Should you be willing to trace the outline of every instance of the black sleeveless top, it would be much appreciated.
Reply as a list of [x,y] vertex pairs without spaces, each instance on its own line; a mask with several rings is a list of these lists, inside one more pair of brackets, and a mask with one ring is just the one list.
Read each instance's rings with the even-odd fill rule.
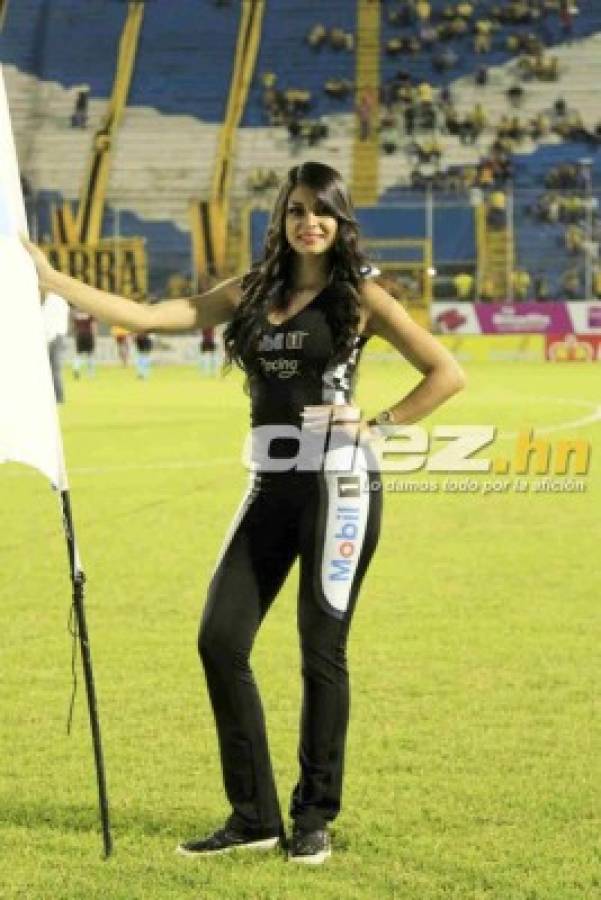
[[356,374],[361,351],[368,338],[357,336],[346,358],[333,363],[334,340],[325,309],[331,288],[325,287],[304,309],[277,326],[266,322],[254,350],[245,361],[251,399],[251,423],[253,427],[276,424],[301,425],[301,415],[304,405],[343,404],[352,402]]

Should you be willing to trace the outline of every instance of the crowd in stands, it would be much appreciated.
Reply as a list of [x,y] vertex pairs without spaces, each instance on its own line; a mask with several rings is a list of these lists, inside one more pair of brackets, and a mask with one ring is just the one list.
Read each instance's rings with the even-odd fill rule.
[[256,167],[250,174],[247,179],[247,187],[254,193],[260,193],[267,190],[273,189],[278,187],[280,183],[280,178],[275,170],[261,167]]
[[355,49],[355,40],[354,35],[350,32],[345,32],[342,28],[334,27],[328,30],[323,24],[317,23],[311,29],[306,37],[308,45],[314,50],[319,50],[325,47],[329,47],[334,50],[343,50],[351,52]]
[[[501,0],[497,2],[460,0],[442,5],[423,0],[383,0],[386,21],[400,32],[385,42],[385,52],[391,56],[414,55],[429,52],[433,70],[439,73],[453,70],[463,52],[460,45],[454,50],[454,41],[473,37],[473,52],[481,57],[498,48],[515,56],[514,81],[506,90],[508,112],[497,121],[488,121],[485,97],[467,114],[458,112],[449,86],[435,87],[423,78],[414,78],[408,65],[383,82],[379,99],[382,112],[379,122],[381,150],[387,155],[407,151],[416,163],[412,186],[440,182],[440,172],[447,168],[443,143],[438,136],[446,134],[457,137],[463,144],[480,144],[483,134],[490,136],[490,146],[483,149],[483,164],[476,173],[475,182],[485,187],[491,168],[497,185],[512,177],[511,156],[525,139],[538,141],[554,135],[564,140],[588,142],[592,147],[601,146],[601,120],[592,128],[586,128],[579,112],[570,108],[560,96],[553,107],[527,119],[518,115],[530,80],[559,81],[562,71],[557,57],[549,54],[548,22],[560,22],[566,39],[571,33],[574,16],[579,13],[576,4],[567,0]],[[292,146],[317,145],[327,134],[327,126],[310,114],[320,99],[301,86],[284,88],[277,86],[275,72],[261,75],[263,86],[262,102],[267,124],[287,126]],[[303,38],[312,52],[354,52],[356,35],[342,28],[315,22]],[[348,78],[326,77],[322,89],[327,96],[347,103],[353,97],[357,86]],[[360,135],[363,140],[372,135],[373,111],[361,96],[353,100]],[[475,69],[475,82],[484,89],[488,82],[488,70],[484,63]],[[470,168],[464,177],[468,187],[475,181]],[[451,172],[450,183],[462,189],[463,185]]]
[[[433,43],[441,43],[468,36],[473,37],[473,45],[475,53],[487,53],[492,49],[495,36],[498,32],[514,27],[530,26],[545,34],[545,24],[549,17],[555,16],[559,20],[566,40],[571,36],[573,28],[573,17],[579,13],[575,0],[507,0],[486,4],[478,0],[462,0],[445,3],[441,9],[426,0],[398,0],[387,4],[387,21],[392,26],[411,30],[419,44],[418,50]],[[510,49],[521,49],[521,44],[510,43],[510,38],[519,38],[521,33],[517,32],[505,37]],[[534,39],[540,39],[536,33]]]
[[[544,177],[545,191],[524,207],[524,214],[541,225],[564,226],[559,233],[555,233],[556,253],[572,260],[560,277],[559,294],[570,299],[582,298],[584,290],[582,264],[589,241],[599,246],[601,242],[601,221],[596,198],[589,195],[589,187],[583,166],[570,162],[566,162],[551,167]],[[601,297],[601,268],[593,267],[593,295]]]
[[[584,280],[582,268],[577,265],[571,265],[563,272],[556,290],[552,291],[548,276],[543,270],[539,270],[532,275],[526,269],[518,268],[511,273],[511,295],[514,302],[524,302],[529,301],[546,302],[556,300],[583,300]],[[491,280],[484,279],[477,292],[475,271],[462,271],[449,278],[440,279],[448,286],[442,295],[446,298],[453,296],[457,300],[463,302],[472,302],[476,300],[483,302],[491,302],[500,299]],[[601,299],[601,267],[595,266],[592,273],[592,298]]]
[[[594,194],[588,169],[590,159],[586,165],[564,162],[550,167],[540,181],[547,189],[532,201],[523,206],[521,193],[517,197],[518,209],[514,214],[511,240],[520,259],[533,264],[531,268],[517,262],[511,274],[509,290],[484,274],[477,285],[476,270],[455,272],[450,277],[440,266],[442,290],[435,288],[436,296],[452,296],[461,301],[494,301],[510,296],[515,301],[583,300],[585,295],[601,299],[601,266],[593,247],[601,248],[601,218],[599,214],[599,197]],[[489,231],[504,231],[508,226],[507,194],[500,190],[485,192],[486,224]],[[533,249],[530,256],[526,244],[519,242],[519,235],[528,218],[539,224],[538,234],[544,234],[545,225],[555,226],[547,235],[546,244],[549,248],[545,256]],[[590,266],[590,293],[585,277],[588,258]]]
[[[601,146],[601,120],[592,128],[586,128],[578,111],[570,109],[563,98],[558,98],[551,108],[526,119],[515,113],[503,113],[496,123],[490,121],[485,109],[485,101],[476,102],[470,111],[459,114],[448,87],[437,91],[428,83],[413,84],[410,75],[404,70],[400,70],[383,88],[381,98],[383,109],[380,121],[380,142],[384,154],[392,154],[402,150],[417,162],[412,179],[413,187],[424,183],[424,173],[420,168],[419,163],[436,161],[436,169],[425,172],[425,180],[440,188],[439,169],[444,169],[444,145],[439,138],[445,134],[456,137],[461,143],[468,145],[479,144],[482,155],[476,182],[484,187],[494,184],[503,184],[513,176],[512,155],[518,151],[525,140],[538,141],[553,135],[564,141],[584,143],[592,152]],[[459,190],[473,185],[472,167],[467,166],[464,184],[451,177],[451,181]],[[488,146],[482,146],[480,139],[485,132],[489,137]]]
[[[327,96],[353,105],[361,140],[371,138],[376,127],[381,150],[386,156],[405,153],[411,168],[410,187],[463,193],[479,187],[487,199],[487,227],[504,230],[507,222],[505,191],[516,175],[516,155],[531,150],[531,142],[575,142],[586,145],[583,154],[601,147],[601,114],[596,124],[585,123],[581,112],[567,103],[559,87],[551,104],[525,115],[520,110],[535,81],[560,83],[565,74],[559,56],[551,52],[560,26],[564,40],[570,40],[578,10],[573,0],[459,0],[443,3],[426,0],[381,0],[389,29],[382,48],[389,58],[399,59],[400,67],[381,84],[379,97],[364,91],[356,96],[356,85],[348,78],[326,76],[322,89]],[[575,261],[563,271],[559,290],[566,298],[583,296],[582,258],[589,233],[584,228],[585,209],[583,175],[578,165],[567,162],[548,173],[544,191],[528,212],[542,222],[565,224],[562,250]],[[320,99],[300,86],[281,88],[274,72],[262,75],[264,116],[269,124],[286,126],[292,148],[317,144],[328,135],[327,125],[311,114]],[[317,22],[305,34],[306,47],[315,54],[352,53],[355,49],[355,34]],[[514,299],[547,299],[558,295],[557,283],[552,286],[544,273],[517,266],[510,279]],[[499,51],[514,58],[507,66],[506,109],[490,111],[485,92],[490,80],[488,54]],[[479,57],[472,76],[479,91],[471,109],[464,109],[441,74],[466,71],[460,66],[467,51]],[[457,297],[494,299],[494,290],[485,283],[476,286],[475,272],[459,272],[451,275]],[[446,157],[453,142],[475,147],[477,162],[451,166]],[[258,168],[248,179],[252,191],[264,190],[275,184],[275,173]],[[424,78],[424,61],[431,66],[433,76]],[[600,227],[595,213],[593,220],[595,241]],[[420,57],[419,67],[412,59]]]
[[[524,61],[525,75],[551,81],[558,77],[558,60],[545,55],[547,33],[546,21],[549,16],[558,15],[566,40],[571,36],[573,16],[577,11],[575,6],[562,0],[551,2],[539,1],[494,3],[487,7],[475,2],[448,3],[441,9],[432,8],[426,0],[406,0],[402,3],[389,6],[387,13],[388,24],[409,30],[399,36],[389,38],[385,45],[386,53],[393,56],[404,53],[416,56],[423,51],[432,52],[432,66],[441,70],[454,67],[458,60],[458,54],[449,46],[453,41],[468,38],[476,55],[488,54],[494,49],[503,49],[513,54],[527,54],[535,58],[529,63]],[[533,30],[528,32],[507,30],[530,25]]]
[[299,148],[304,145],[315,146],[328,136],[329,131],[328,126],[319,119],[315,120],[308,117],[312,103],[311,92],[298,88],[279,89],[276,85],[277,79],[276,73],[268,72],[262,75],[261,79],[263,87],[262,101],[267,121],[271,125],[282,125],[286,127],[293,148]]
[[[436,7],[427,0],[404,0],[387,4],[387,22],[403,31],[386,41],[385,50],[389,56],[414,56],[427,50],[430,54],[432,69],[439,73],[454,69],[460,54],[453,49],[453,42],[471,36],[473,40],[473,52],[480,56],[499,48],[515,56],[512,84],[505,90],[509,109],[497,122],[490,121],[484,110],[485,99],[475,104],[472,112],[459,114],[448,86],[437,88],[422,79],[413,79],[410,63],[382,84],[381,148],[386,155],[405,150],[416,161],[411,185],[433,184],[436,188],[446,181],[460,189],[474,182],[472,167],[468,167],[464,181],[451,172],[449,180],[439,172],[445,169],[444,147],[439,139],[416,140],[416,134],[432,131],[457,137],[464,144],[477,144],[485,131],[491,137],[475,180],[484,187],[492,167],[497,184],[512,176],[511,156],[526,139],[538,141],[553,134],[563,140],[584,142],[593,148],[601,145],[601,120],[592,128],[586,128],[579,112],[568,107],[564,99],[559,96],[552,108],[527,119],[520,117],[519,112],[530,80],[559,81],[561,74],[559,59],[548,52],[549,37],[548,24],[554,18],[561,23],[565,38],[571,34],[573,17],[579,12],[575,4],[566,0],[507,0],[498,3],[452,2]],[[476,85],[485,88],[488,82],[487,65],[479,65],[475,72]]]
[[[444,167],[444,148],[438,137],[432,140],[432,132],[437,136],[448,134],[466,145],[478,143],[485,132],[491,137],[487,148],[480,147],[483,151],[482,165],[485,171],[492,164],[496,183],[505,181],[513,175],[511,157],[525,140],[538,141],[553,135],[564,141],[585,143],[592,151],[601,146],[601,120],[592,128],[586,128],[579,111],[571,109],[563,98],[557,98],[552,107],[526,119],[515,112],[516,99],[509,100],[515,111],[502,114],[496,122],[491,122],[485,110],[485,100],[476,102],[470,112],[459,113],[449,88],[436,89],[426,81],[414,85],[410,73],[401,69],[382,88],[380,99],[383,109],[380,121],[381,146],[384,153],[391,154],[401,150],[417,157],[418,162],[431,162],[432,152],[425,160],[422,153],[423,143],[418,135],[426,135],[428,145],[436,147],[435,160]],[[419,168],[414,174],[417,184],[421,181]],[[427,174],[436,180],[436,171]]]
[[[357,36],[347,28],[315,21],[299,39],[306,47],[307,63],[323,67],[323,95],[340,103],[340,111],[354,111],[361,140],[377,136],[383,155],[406,154],[411,166],[411,186],[464,194],[478,187],[485,199],[487,230],[503,232],[508,224],[507,192],[517,170],[516,155],[528,148],[528,142],[565,141],[583,143],[592,152],[601,145],[601,119],[591,127],[562,95],[565,73],[560,56],[553,52],[559,22],[564,40],[570,40],[578,10],[574,0],[453,0],[443,3],[432,0],[374,0],[381,3],[386,24],[382,49],[388,61],[383,70],[398,69],[382,82],[379,96],[358,89],[351,77],[327,72],[328,54],[354,54]],[[582,299],[584,288],[584,249],[589,237],[585,182],[581,166],[567,161],[548,170],[539,196],[530,203],[525,214],[542,226],[561,226],[557,240],[567,261],[556,283],[543,268],[525,266],[520,258],[510,275],[508,294],[515,300]],[[286,128],[292,152],[307,146],[315,146],[328,136],[328,127],[319,116],[320,88],[306,89],[300,72],[294,82],[282,73],[267,71],[260,74],[261,100],[265,124]],[[499,300],[498,286],[463,263],[460,270],[438,270],[445,294],[462,301]],[[383,274],[388,290],[401,302],[415,302],[424,295],[423,269]],[[493,113],[487,105],[487,88],[491,80],[491,54],[500,52],[509,58],[505,91],[506,109]],[[476,56],[472,77],[479,91],[471,109],[465,109],[446,82],[465,71],[465,53]],[[248,174],[247,189],[254,195],[278,187],[278,172],[259,165]],[[534,113],[522,113],[525,101],[536,92],[538,82],[557,84],[554,103]],[[447,145],[457,142],[476,149],[477,161],[466,165],[449,165]],[[593,269],[593,294],[601,299],[601,266]],[[601,222],[594,211],[592,240],[601,241]],[[234,6],[233,0],[214,0],[215,6]]]
[[[329,131],[327,125],[318,117],[313,119],[310,114],[315,100],[310,90],[297,86],[283,88],[277,87],[277,75],[273,72],[266,72],[261,75],[262,93],[262,105],[267,124],[275,126],[282,125],[287,128],[292,149],[298,149],[303,146],[315,146],[328,136]],[[338,27],[328,28],[321,23],[315,23],[305,37],[306,44],[315,53],[328,49],[337,52],[353,52],[355,48],[355,35]],[[323,90],[329,97],[343,101],[348,99],[354,93],[355,85],[350,79],[330,77],[324,81]]]

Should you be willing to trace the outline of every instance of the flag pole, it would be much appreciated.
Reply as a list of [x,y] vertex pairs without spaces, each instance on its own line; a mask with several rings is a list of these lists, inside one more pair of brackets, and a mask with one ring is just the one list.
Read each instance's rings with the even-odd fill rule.
[[64,532],[67,544],[73,593],[73,611],[75,616],[76,630],[80,645],[94,754],[97,780],[100,816],[102,828],[104,853],[106,859],[111,855],[113,846],[109,814],[108,798],[95,686],[92,665],[91,653],[85,613],[84,598],[85,575],[82,569],[77,548],[73,523],[69,490],[60,490]]
[[[67,545],[72,585],[72,611],[81,650],[95,760],[105,859],[111,855],[112,847],[106,780],[95,689],[84,605],[84,587],[85,579],[76,544],[59,421],[53,397],[52,382],[37,288],[38,281],[32,260],[28,260],[28,273],[22,264],[24,248],[16,249],[19,234],[29,234],[2,66],[0,62],[0,209],[2,213],[2,235],[15,241],[15,253],[4,251],[2,259],[3,289],[0,299],[6,308],[6,297],[15,299],[13,315],[14,334],[22,338],[23,344],[34,349],[31,357],[23,352],[13,352],[14,337],[11,330],[11,341],[3,340],[0,355],[0,379],[17,379],[22,374],[21,384],[26,387],[19,391],[18,404],[1,411],[0,432],[0,462],[12,460],[32,465],[48,477],[61,498],[63,524]],[[19,415],[24,389],[26,399],[34,401],[26,418]],[[10,439],[5,446],[4,430]]]

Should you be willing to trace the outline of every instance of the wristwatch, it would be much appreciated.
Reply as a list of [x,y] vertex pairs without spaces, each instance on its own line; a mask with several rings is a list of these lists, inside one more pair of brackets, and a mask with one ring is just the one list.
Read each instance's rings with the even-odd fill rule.
[[395,425],[394,419],[390,410],[386,409],[376,415],[374,422],[378,425]]
[[396,424],[392,415],[391,411],[387,409],[379,413],[367,423],[369,427],[378,431],[384,436],[387,436],[389,427]]

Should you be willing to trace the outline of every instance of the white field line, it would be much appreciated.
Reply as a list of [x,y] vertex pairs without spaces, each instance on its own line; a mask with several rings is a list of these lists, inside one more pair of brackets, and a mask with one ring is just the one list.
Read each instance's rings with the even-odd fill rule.
[[101,466],[69,467],[69,474],[76,475],[92,475],[116,472],[158,471],[179,470],[208,468],[237,464],[241,460],[234,458],[219,458],[210,460],[197,460],[162,462],[138,464],[134,463],[128,464],[112,464]]
[[[561,431],[583,427],[601,421],[601,404],[597,404],[592,401],[585,401],[566,398],[548,397],[533,397],[529,399],[541,402],[552,402],[584,407],[593,410],[590,414],[581,418],[548,426],[533,427],[534,434],[548,434]],[[498,439],[514,439],[518,436],[520,432],[500,432],[497,436]]]
[[[198,469],[232,465],[242,462],[238,458],[220,458],[211,460],[161,462],[140,464],[133,463],[129,464],[111,464],[100,466],[73,466],[68,468],[68,475],[98,475],[122,472],[155,471]],[[3,473],[4,477],[11,478],[26,477],[33,473],[32,469],[25,466],[16,470]]]
[[[237,465],[244,466],[241,456],[212,459],[148,463],[112,464],[97,466],[73,466],[68,469],[68,474],[73,476],[82,475],[99,475],[124,472],[184,470],[190,470]],[[533,428],[534,434],[546,434],[583,427],[601,421],[601,404],[597,405],[591,401],[584,401],[567,398],[547,397],[531,397],[534,401],[560,403],[592,409],[591,413],[583,417],[549,426],[542,426]],[[520,431],[508,432],[502,431],[496,436],[496,440],[506,440],[518,438]],[[29,475],[31,471],[24,468],[6,473],[5,477],[21,477]]]

